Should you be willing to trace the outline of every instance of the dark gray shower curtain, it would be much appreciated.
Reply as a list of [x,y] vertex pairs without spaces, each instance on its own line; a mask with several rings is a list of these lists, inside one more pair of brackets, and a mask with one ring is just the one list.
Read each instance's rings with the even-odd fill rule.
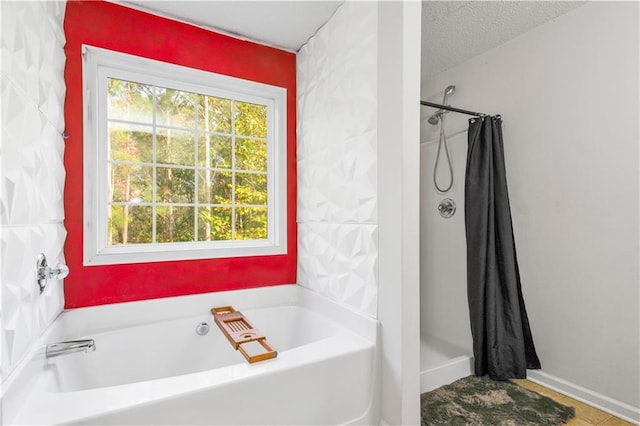
[[470,119],[469,123],[465,194],[465,216],[467,247],[467,274],[468,296],[476,375],[488,375],[495,380],[503,380],[526,377],[526,369],[540,369],[540,363],[535,350],[522,294],[512,226],[505,171],[501,118],[497,116]]

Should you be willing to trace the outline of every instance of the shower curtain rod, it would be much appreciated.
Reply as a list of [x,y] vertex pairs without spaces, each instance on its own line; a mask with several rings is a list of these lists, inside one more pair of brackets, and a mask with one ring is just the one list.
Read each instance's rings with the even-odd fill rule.
[[483,113],[475,112],[457,108],[445,105],[438,104],[421,100],[419,104],[426,106],[440,109],[474,116],[479,117],[483,117],[489,115]]

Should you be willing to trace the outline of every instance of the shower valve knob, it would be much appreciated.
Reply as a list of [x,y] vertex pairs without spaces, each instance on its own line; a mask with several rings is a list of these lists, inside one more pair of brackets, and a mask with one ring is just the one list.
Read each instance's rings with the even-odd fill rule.
[[41,294],[43,293],[49,279],[53,279],[60,280],[65,278],[69,274],[69,270],[68,266],[63,264],[59,264],[54,267],[49,267],[47,261],[46,256],[41,252],[37,259],[36,263],[36,267],[37,283]]
[[56,279],[58,280],[63,279],[68,276],[69,272],[69,269],[67,265],[61,264],[59,264],[54,267],[49,269],[49,273],[51,278]]
[[445,218],[451,218],[454,214],[456,210],[456,206],[454,201],[452,199],[446,198],[440,202],[438,206],[438,210],[441,216]]

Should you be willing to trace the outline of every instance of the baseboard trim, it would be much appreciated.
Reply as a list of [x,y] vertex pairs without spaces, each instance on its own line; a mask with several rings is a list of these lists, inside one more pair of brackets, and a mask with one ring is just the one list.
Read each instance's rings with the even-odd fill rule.
[[527,373],[529,380],[554,390],[606,412],[640,426],[640,407],[635,407],[585,388],[552,375],[539,370],[528,370]]
[[440,387],[451,383],[457,380],[473,374],[473,357],[467,356],[459,356],[461,357],[454,358],[440,365],[421,372],[420,378],[421,388],[421,393],[428,392]]

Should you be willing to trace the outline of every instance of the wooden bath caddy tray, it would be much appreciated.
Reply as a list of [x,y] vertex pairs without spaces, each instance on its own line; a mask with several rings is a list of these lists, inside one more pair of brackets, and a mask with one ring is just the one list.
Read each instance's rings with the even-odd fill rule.
[[226,337],[234,348],[242,353],[249,363],[253,363],[277,357],[277,352],[268,344],[264,335],[250,323],[242,313],[229,306],[210,309],[216,323]]

